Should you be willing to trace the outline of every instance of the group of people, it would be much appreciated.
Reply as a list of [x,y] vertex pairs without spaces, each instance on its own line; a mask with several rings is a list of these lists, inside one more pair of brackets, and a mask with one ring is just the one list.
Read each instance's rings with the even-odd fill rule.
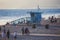
[[49,17],[50,22],[52,23],[56,23],[57,22],[57,18],[53,16],[51,17]]
[[25,34],[29,35],[27,34],[30,34],[30,32],[28,28],[24,28],[23,26],[22,31],[23,36]]
[[10,35],[10,31],[8,29],[7,31],[4,29],[1,34],[2,40],[6,40],[6,38],[9,39]]
[[[10,35],[11,33],[9,29],[7,31],[4,26],[3,30],[2,31],[0,26],[0,31],[1,35],[0,33],[1,36],[0,36],[2,40],[9,40],[10,39]],[[22,27],[21,31],[23,36],[25,34],[29,35],[30,33],[29,29],[27,28]],[[14,39],[15,40],[17,39],[17,31],[14,31],[13,35]]]
[[[8,29],[7,31],[5,28],[2,30],[0,30],[0,33],[1,37],[0,35],[1,40],[9,40],[10,38],[10,30]],[[17,33],[15,31],[13,35],[14,36],[14,40],[17,38]],[[1,27],[0,26],[0,28],[1,28]]]
[[5,27],[2,31],[0,26],[0,37],[2,40],[6,40],[7,37],[9,40],[10,32],[9,30],[6,31]]

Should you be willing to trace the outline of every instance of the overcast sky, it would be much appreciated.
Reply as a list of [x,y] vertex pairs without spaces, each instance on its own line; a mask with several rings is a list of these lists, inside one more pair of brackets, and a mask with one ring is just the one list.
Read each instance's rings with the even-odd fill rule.
[[60,0],[0,0],[0,9],[9,8],[9,9],[12,8],[16,9],[16,8],[20,9],[18,8],[22,9],[23,7],[23,9],[30,8],[36,8],[38,4],[40,7],[41,8],[60,8]]

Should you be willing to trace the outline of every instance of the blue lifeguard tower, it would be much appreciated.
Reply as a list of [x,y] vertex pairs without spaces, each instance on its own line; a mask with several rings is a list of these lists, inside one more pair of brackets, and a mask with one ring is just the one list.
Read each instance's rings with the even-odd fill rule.
[[42,16],[42,14],[41,16],[42,12],[39,7],[39,5],[36,7],[39,8],[35,11],[33,11],[29,12],[31,17],[31,22],[33,23],[37,23],[37,24],[41,22]]
[[31,17],[31,22],[34,23],[40,23],[42,17],[41,14],[43,12],[36,11],[38,12],[31,12],[33,11],[29,12]]

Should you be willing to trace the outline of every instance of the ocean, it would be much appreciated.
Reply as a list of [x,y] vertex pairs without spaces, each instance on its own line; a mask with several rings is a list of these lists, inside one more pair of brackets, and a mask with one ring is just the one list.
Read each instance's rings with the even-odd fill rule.
[[[6,23],[6,22],[10,22],[17,19],[24,17],[30,17],[30,13],[28,12],[34,11],[32,12],[37,12],[39,10],[35,9],[0,9],[0,25],[2,25]],[[41,15],[43,16],[41,17],[46,19],[50,16],[53,16],[58,17],[60,14],[60,9],[40,9],[39,12],[43,13]]]

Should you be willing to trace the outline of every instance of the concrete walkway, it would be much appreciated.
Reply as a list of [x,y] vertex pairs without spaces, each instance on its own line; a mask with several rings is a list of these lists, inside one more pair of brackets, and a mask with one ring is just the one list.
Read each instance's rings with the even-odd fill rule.
[[[37,36],[60,36],[60,34],[30,34],[28,35]],[[17,35],[23,35],[21,33],[17,33]],[[13,33],[10,34],[13,35]],[[28,34],[23,34],[26,35]]]
[[[60,34],[29,34],[27,35],[38,36],[60,36]],[[17,33],[17,35],[23,35],[21,33]],[[13,33],[10,34],[13,35]],[[28,34],[23,34],[26,35]],[[1,34],[1,33],[0,32],[0,34]]]
[[[60,33],[59,35],[53,34],[36,34],[24,35],[20,34],[22,33],[17,33],[17,39],[15,40],[60,40]],[[13,34],[12,32],[9,40],[14,40]],[[3,40],[1,38],[0,36],[0,40]]]

